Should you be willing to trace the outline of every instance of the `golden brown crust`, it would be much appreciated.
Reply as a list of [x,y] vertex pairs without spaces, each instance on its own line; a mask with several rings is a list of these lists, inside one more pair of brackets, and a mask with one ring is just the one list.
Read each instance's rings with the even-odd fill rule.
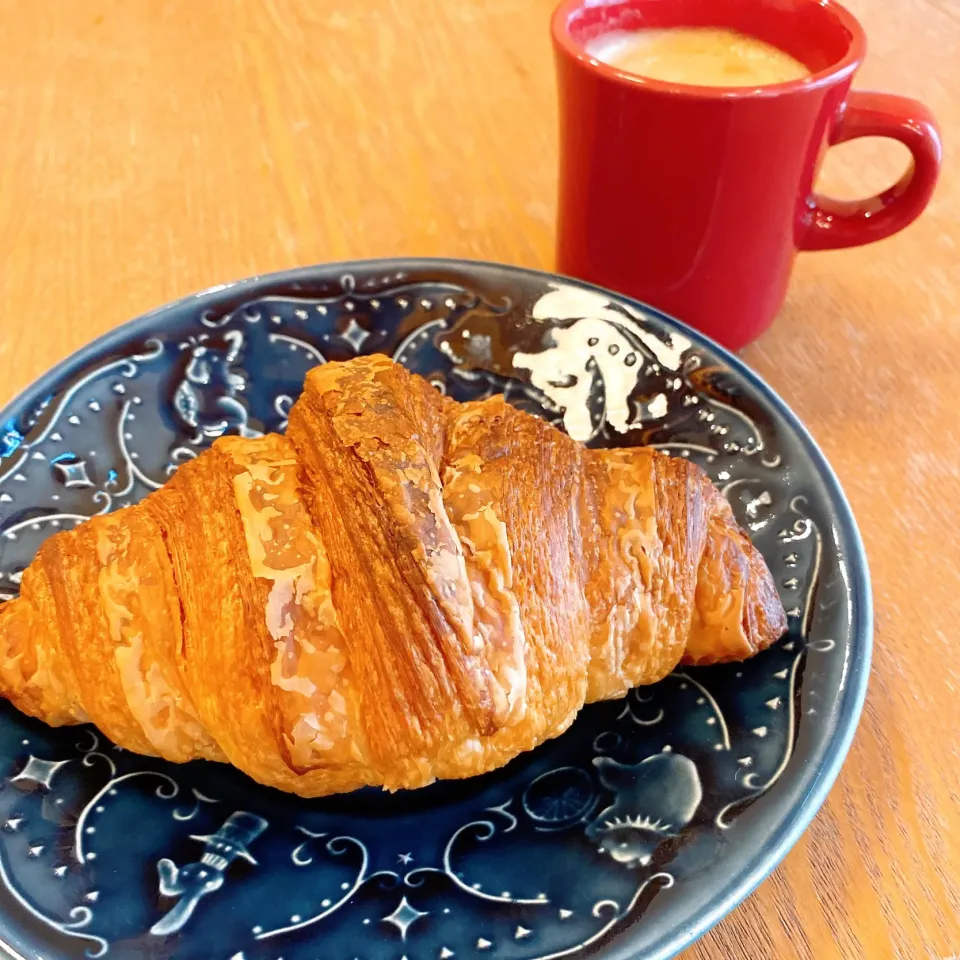
[[483,640],[484,661],[505,682],[512,673],[522,672],[507,722],[492,736],[450,743],[436,760],[435,775],[445,777],[465,776],[498,767],[519,753],[565,730],[584,702],[589,651],[584,639],[589,629],[589,613],[580,575],[583,566],[578,501],[582,448],[540,420],[521,413],[498,398],[452,408],[444,475],[450,486],[448,500],[473,571],[475,608],[492,624],[511,617],[514,602],[519,623],[510,629],[521,632],[521,663],[511,664],[514,652],[509,633]]
[[444,741],[462,738],[467,731],[491,731],[493,719],[488,677],[482,670],[463,620],[449,616],[467,599],[461,549],[442,507],[440,482],[436,467],[438,434],[442,444],[439,395],[420,380],[400,379],[399,369],[381,357],[378,363],[317,368],[308,376],[304,396],[291,413],[288,433],[300,460],[307,507],[329,554],[333,578],[333,594],[363,707],[360,713],[373,766],[414,785],[430,781],[429,760]]
[[767,637],[779,637],[786,630],[786,617],[774,584],[762,556],[736,522],[729,504],[704,475],[700,479],[709,514],[706,544],[698,571],[694,616],[682,659],[683,664],[703,665],[748,659],[768,644]]
[[73,538],[53,538],[45,542],[38,553],[37,561],[44,571],[51,588],[56,619],[56,629],[65,659],[73,666],[79,698],[87,715],[113,741],[129,745],[134,752],[152,754],[151,745],[130,709],[123,693],[118,666],[114,654],[115,643],[99,593],[100,566],[97,547],[97,528],[102,524],[85,524],[77,529]]
[[726,501],[697,467],[647,449],[591,451],[499,398],[458,405],[384,357],[371,357],[311,370],[285,437],[223,438],[143,502],[49,539],[25,574],[20,598],[0,607],[0,692],[24,711],[56,724],[92,721],[125,748],[174,760],[225,759],[261,782],[311,797],[377,783],[393,790],[487,771],[566,729],[585,702],[622,696],[633,686],[657,681],[680,663],[706,663],[748,657],[780,636],[786,620],[766,565],[736,523]]
[[0,605],[0,636],[2,655],[0,659],[0,681],[4,695],[22,711],[56,725],[85,722],[89,719],[81,706],[77,693],[79,686],[72,664],[63,652],[58,630],[54,601],[45,573],[37,563],[24,572],[20,599]]

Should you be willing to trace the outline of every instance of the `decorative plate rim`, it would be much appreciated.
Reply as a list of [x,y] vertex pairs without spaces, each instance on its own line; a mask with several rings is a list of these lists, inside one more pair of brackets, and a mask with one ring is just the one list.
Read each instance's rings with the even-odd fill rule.
[[[669,960],[694,943],[755,891],[789,853],[823,805],[840,772],[858,726],[866,696],[873,650],[874,617],[868,560],[854,514],[833,468],[810,432],[777,392],[739,357],[704,334],[663,311],[615,291],[568,276],[493,261],[432,257],[392,257],[328,262],[270,272],[211,286],[171,301],[116,326],[68,355],[19,391],[0,410],[0,425],[12,417],[22,396],[43,392],[82,366],[90,356],[114,347],[173,310],[225,295],[256,291],[259,286],[312,279],[318,271],[356,272],[376,268],[390,272],[441,269],[488,269],[552,282],[561,281],[623,301],[688,337],[694,344],[711,350],[738,376],[754,387],[793,431],[829,493],[837,525],[853,547],[846,561],[850,577],[851,617],[849,672],[841,688],[837,722],[822,748],[824,759],[820,767],[807,773],[800,801],[791,804],[782,818],[774,844],[758,851],[743,869],[722,884],[688,929],[667,931],[645,955],[644,960]],[[635,960],[629,925],[602,949],[607,960]],[[0,937],[0,950],[16,960],[24,960],[11,944]]]

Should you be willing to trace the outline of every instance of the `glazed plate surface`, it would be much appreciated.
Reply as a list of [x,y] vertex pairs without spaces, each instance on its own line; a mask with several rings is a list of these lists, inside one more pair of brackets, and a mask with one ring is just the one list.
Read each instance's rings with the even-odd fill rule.
[[181,767],[123,752],[90,727],[51,729],[0,703],[0,941],[16,956],[208,960],[548,960],[585,957],[664,959],[680,951],[746,896],[784,856],[824,799],[849,745],[865,695],[872,632],[869,581],[858,532],[834,475],[803,428],[781,401],[738,360],[653,309],[591,287],[532,271],[458,261],[396,260],[310,268],[224,285],[157,310],[111,333],[50,372],[0,413],[0,601],[16,596],[21,572],[46,536],[142,498],[221,434],[283,430],[306,371],[317,363],[386,352],[461,401],[499,392],[592,445],[650,444],[700,463],[725,493],[773,571],[789,616],[789,634],[769,651],[742,665],[682,671],[621,701],[586,708],[568,733],[487,776],[393,796],[374,791],[310,801],[263,788],[227,766],[198,762]]

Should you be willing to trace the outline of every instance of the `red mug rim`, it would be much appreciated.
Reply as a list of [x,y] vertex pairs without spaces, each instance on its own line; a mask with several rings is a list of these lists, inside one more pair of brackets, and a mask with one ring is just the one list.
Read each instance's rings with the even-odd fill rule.
[[[551,17],[551,33],[556,48],[604,78],[629,86],[679,96],[715,99],[760,99],[816,89],[835,82],[851,74],[863,61],[866,50],[865,32],[857,19],[836,0],[803,0],[833,16],[850,32],[851,40],[847,53],[834,64],[803,78],[755,87],[724,87],[674,83],[626,72],[597,59],[586,52],[585,48],[573,39],[568,28],[570,16],[578,9],[598,5],[587,0],[561,0]],[[616,6],[616,0],[608,0],[608,5]]]

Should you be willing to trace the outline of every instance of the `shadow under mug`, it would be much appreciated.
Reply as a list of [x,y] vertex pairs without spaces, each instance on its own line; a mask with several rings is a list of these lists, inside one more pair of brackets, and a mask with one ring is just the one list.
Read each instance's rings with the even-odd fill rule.
[[[782,305],[796,251],[854,246],[883,239],[910,224],[928,204],[939,172],[941,150],[936,123],[927,109],[917,101],[884,93],[850,92],[851,81],[865,54],[865,32],[850,13],[829,0],[566,0],[554,12],[552,23],[560,104],[560,163],[557,256],[558,271],[631,295],[678,317],[732,349],[740,349],[764,331]],[[590,57],[584,47],[594,38],[612,31],[679,26],[727,27],[757,38],[788,52],[812,71],[810,78],[755,88],[725,88],[679,85],[629,74]],[[912,155],[912,165],[898,183],[881,194],[859,201],[836,200],[816,194],[812,186],[827,146],[866,136],[887,136],[906,144]]]

